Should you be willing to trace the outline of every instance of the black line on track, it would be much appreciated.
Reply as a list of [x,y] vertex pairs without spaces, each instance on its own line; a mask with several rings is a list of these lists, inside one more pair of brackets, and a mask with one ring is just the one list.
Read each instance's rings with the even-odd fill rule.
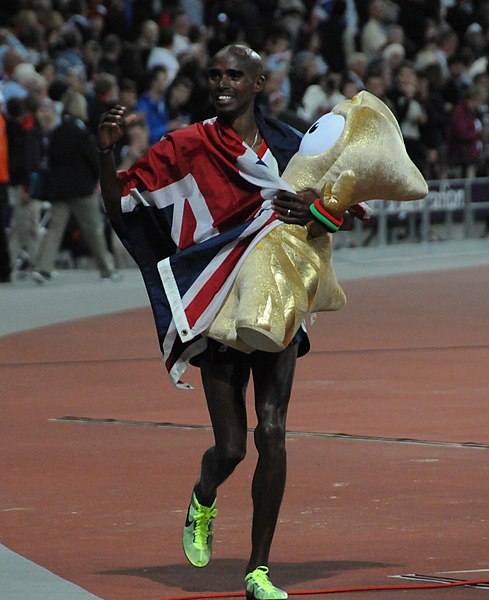
[[[340,439],[352,441],[358,441],[412,445],[430,446],[450,448],[476,449],[489,450],[489,445],[473,442],[452,442],[428,440],[409,438],[394,438],[378,436],[369,436],[339,433],[315,432],[292,431],[288,430],[287,437],[298,437]],[[135,427],[147,427],[178,430],[195,430],[212,431],[211,426],[205,425],[170,423],[172,422],[154,422],[114,419],[108,418],[99,418],[68,416],[49,419],[51,422],[62,423],[69,423],[103,425],[119,425]],[[249,433],[253,431],[253,428],[248,428]]]

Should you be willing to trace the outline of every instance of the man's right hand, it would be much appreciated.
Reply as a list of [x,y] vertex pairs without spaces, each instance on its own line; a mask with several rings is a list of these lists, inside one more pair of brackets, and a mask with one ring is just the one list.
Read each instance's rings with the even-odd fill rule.
[[138,117],[134,114],[124,118],[127,108],[121,105],[116,105],[110,110],[102,115],[97,131],[97,143],[100,150],[103,150],[111,147],[122,138],[128,125]]

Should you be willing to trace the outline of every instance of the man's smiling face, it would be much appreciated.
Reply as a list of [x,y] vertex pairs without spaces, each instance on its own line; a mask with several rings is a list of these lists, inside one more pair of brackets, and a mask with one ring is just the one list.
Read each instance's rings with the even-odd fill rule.
[[218,115],[228,118],[235,118],[244,113],[253,104],[255,96],[263,88],[263,79],[260,62],[246,53],[230,50],[218,53],[212,60],[208,70],[208,81],[212,100]]

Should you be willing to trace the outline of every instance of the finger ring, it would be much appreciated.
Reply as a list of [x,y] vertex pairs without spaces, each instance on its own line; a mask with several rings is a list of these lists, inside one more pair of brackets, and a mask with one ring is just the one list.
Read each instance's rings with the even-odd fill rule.
[[290,216],[291,212],[290,208],[289,210],[288,208],[286,215],[286,216]]

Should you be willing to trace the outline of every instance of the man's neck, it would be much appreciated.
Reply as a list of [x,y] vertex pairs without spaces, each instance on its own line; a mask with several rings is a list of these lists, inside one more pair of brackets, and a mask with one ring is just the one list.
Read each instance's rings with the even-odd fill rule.
[[218,116],[219,121],[225,125],[231,127],[241,139],[248,141],[253,140],[257,130],[257,126],[253,111],[248,111],[245,113],[233,118],[231,117],[227,118],[222,115]]

